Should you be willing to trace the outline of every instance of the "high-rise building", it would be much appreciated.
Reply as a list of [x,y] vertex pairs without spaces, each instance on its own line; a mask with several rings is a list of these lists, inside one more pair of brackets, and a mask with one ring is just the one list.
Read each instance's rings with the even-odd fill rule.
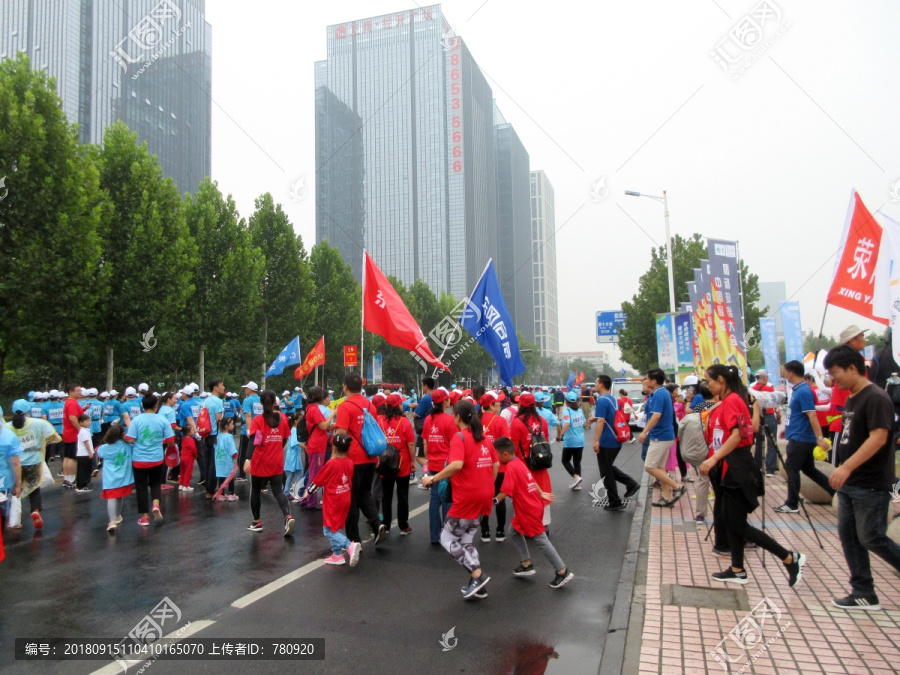
[[532,244],[532,272],[535,340],[540,346],[543,356],[557,356],[559,352],[559,331],[556,256],[554,190],[543,170],[530,172]]
[[[760,281],[758,284],[759,288],[759,297],[758,306],[760,310],[768,309],[764,316],[775,318],[776,333],[778,337],[783,337],[783,332],[780,308],[782,303],[786,302],[786,285],[784,281],[770,282],[764,282]],[[747,328],[748,333],[753,328],[749,326]]]
[[317,171],[324,169],[326,175],[316,180],[317,242],[326,239],[337,246],[359,280],[362,249],[366,248],[382,269],[408,285],[421,278],[436,292],[446,291],[461,299],[474,287],[489,257],[498,258],[497,208],[492,91],[462,39],[454,35],[438,4],[327,27],[327,60],[316,64],[316,127]]
[[158,158],[165,175],[172,177],[180,191],[195,192],[202,180],[210,174],[211,150],[211,28],[205,19],[205,0],[11,0],[0,5],[0,58],[15,58],[20,51],[27,54],[34,69],[43,71],[56,80],[56,88],[69,121],[78,124],[81,142],[102,144],[105,129],[119,119],[128,125]]
[[499,244],[496,265],[502,293],[518,333],[526,340],[534,343],[536,335],[536,308],[532,292],[533,255],[530,174],[529,156],[512,125],[506,122],[495,107],[495,133],[494,138],[496,155],[498,230]]

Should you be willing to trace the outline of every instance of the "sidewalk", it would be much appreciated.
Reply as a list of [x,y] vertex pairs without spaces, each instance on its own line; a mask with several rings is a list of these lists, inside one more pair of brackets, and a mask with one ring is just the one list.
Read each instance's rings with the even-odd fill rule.
[[[751,582],[743,586],[712,581],[710,574],[727,568],[731,560],[712,555],[712,534],[706,542],[706,527],[694,523],[695,484],[688,484],[688,493],[672,508],[652,508],[646,566],[646,599],[639,665],[639,673],[854,673],[896,673],[900,668],[900,583],[892,568],[872,554],[872,570],[882,611],[850,612],[833,607],[830,599],[850,593],[849,577],[837,533],[836,518],[830,506],[806,505],[824,548],[820,549],[802,511],[797,514],[776,514],[772,509],[785,501],[787,483],[780,477],[766,478],[766,531],[780,543],[807,556],[803,577],[794,590],[788,587],[784,566],[770,554],[761,550],[746,551],[745,564]],[[759,528],[762,506],[751,515],[751,523]],[[628,663],[626,672],[638,672],[637,664]],[[711,525],[712,499],[706,525]],[[892,504],[893,513],[900,511],[900,504]],[[646,500],[652,502],[652,490]]]

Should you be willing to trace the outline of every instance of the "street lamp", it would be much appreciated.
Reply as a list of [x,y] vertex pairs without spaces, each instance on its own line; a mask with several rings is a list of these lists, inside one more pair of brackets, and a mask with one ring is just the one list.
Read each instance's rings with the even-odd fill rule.
[[670,313],[675,313],[675,300],[674,277],[672,241],[670,236],[669,213],[667,202],[667,194],[664,189],[662,197],[644,194],[636,191],[626,190],[624,195],[638,197],[645,197],[662,202],[664,207],[666,246],[667,252],[668,278],[668,282]]

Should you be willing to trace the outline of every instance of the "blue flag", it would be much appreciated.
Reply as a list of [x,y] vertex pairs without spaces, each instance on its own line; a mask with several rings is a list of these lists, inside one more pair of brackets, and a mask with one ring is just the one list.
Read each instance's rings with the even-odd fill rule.
[[512,386],[514,377],[524,372],[526,368],[521,358],[514,326],[502,296],[493,263],[491,258],[462,312],[459,322],[494,359],[499,369],[501,382],[507,386]]
[[300,349],[299,336],[297,336],[284,348],[264,375],[268,377],[282,374],[285,367],[292,365],[297,365],[301,363],[301,353]]
[[570,371],[569,378],[568,376],[567,388],[570,390],[574,389],[576,376],[574,372],[575,371]]

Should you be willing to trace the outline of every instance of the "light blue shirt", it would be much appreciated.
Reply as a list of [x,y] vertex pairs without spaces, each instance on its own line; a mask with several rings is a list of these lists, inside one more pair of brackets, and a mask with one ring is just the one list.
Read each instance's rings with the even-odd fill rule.
[[297,429],[292,427],[289,441],[284,452],[284,470],[287,472],[294,472],[302,470],[302,466],[300,458],[300,445],[297,436]]
[[103,402],[103,414],[102,423],[111,423],[120,419],[120,408],[117,401],[113,399]]
[[168,421],[170,425],[178,423],[177,422],[175,409],[170,406],[161,406],[158,413]]
[[40,419],[45,415],[44,405],[41,403],[33,403],[29,414],[31,418]]
[[[263,407],[261,403],[258,394],[254,394],[245,398],[242,405],[242,412],[245,416],[249,412],[251,416],[251,421],[263,413]],[[242,435],[248,436],[249,432],[249,424],[244,424],[242,430]]]
[[87,412],[91,417],[91,434],[97,434],[101,432],[102,415],[103,409],[103,404],[97,399],[92,398],[84,403],[91,403],[91,407]]
[[174,433],[169,422],[163,417],[156,413],[144,413],[133,419],[127,430],[127,437],[134,439],[132,458],[132,462],[159,462],[164,460],[163,442],[174,437]]
[[203,405],[209,412],[211,427],[211,436],[217,436],[218,434],[217,418],[216,417],[217,413],[222,413],[224,416],[224,405],[221,399],[211,394],[210,394]]
[[134,483],[134,479],[132,463],[132,445],[120,440],[115,443],[100,445],[97,451],[97,456],[103,460],[102,485],[104,490],[126,487]]
[[573,410],[566,405],[562,411],[562,425],[564,426],[568,423],[569,427],[563,435],[563,448],[584,448],[584,428],[586,420],[582,411],[580,408]]
[[223,433],[217,439],[215,449],[216,478],[226,478],[231,472],[235,465],[234,458],[237,454],[237,450],[234,441],[234,437],[228,433]]
[[8,428],[18,437],[21,444],[21,450],[20,461],[22,466],[34,466],[44,461],[44,454],[42,450],[47,439],[57,433],[51,424],[43,419],[27,418],[22,429],[17,430],[13,427],[11,422],[7,423]]
[[127,399],[119,404],[120,406],[120,411],[124,414],[128,414],[130,419],[132,422],[143,413],[141,405],[140,399],[135,398],[133,399]]
[[17,435],[4,424],[0,424],[0,491],[12,491],[15,486],[15,476],[12,465],[12,458],[22,455],[22,445]]
[[555,427],[560,426],[559,419],[553,414],[551,410],[541,407],[536,408],[539,415],[546,419],[548,423],[548,430]]
[[63,429],[64,404],[60,400],[46,403],[45,413],[49,422],[53,425],[57,432],[61,434]]
[[654,391],[648,398],[645,408],[648,421],[654,413],[660,413],[660,418],[648,434],[649,441],[675,441],[674,422],[674,406],[671,394],[666,388],[661,386]]

